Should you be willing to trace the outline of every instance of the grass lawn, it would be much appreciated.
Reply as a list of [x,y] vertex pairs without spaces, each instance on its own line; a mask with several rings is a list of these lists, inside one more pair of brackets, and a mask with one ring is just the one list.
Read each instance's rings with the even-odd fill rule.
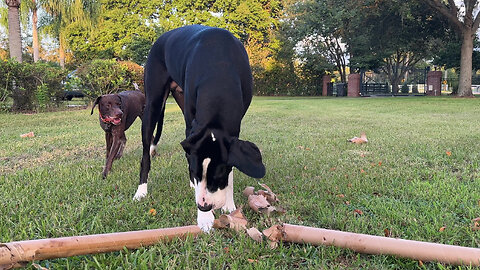
[[[255,98],[243,122],[241,138],[254,142],[262,151],[268,174],[260,181],[271,187],[287,210],[284,215],[270,217],[260,216],[249,209],[241,192],[248,184],[259,188],[256,180],[235,171],[235,198],[237,206],[245,205],[244,212],[251,225],[261,230],[280,222],[383,236],[387,228],[392,237],[473,247],[480,247],[480,232],[471,230],[472,219],[480,217],[480,99],[432,98],[262,98]],[[196,223],[196,210],[193,191],[189,186],[186,160],[179,142],[183,139],[184,125],[181,113],[176,105],[170,104],[167,108],[164,131],[159,149],[160,153],[152,162],[148,197],[140,202],[131,201],[137,187],[141,154],[140,120],[127,131],[128,142],[122,159],[115,161],[111,173],[106,180],[102,180],[101,173],[105,154],[104,134],[98,123],[97,110],[91,117],[89,109],[33,114],[0,114],[0,242],[137,230],[189,225]],[[351,251],[333,247],[315,247],[310,245],[282,244],[275,250],[270,249],[268,243],[256,243],[244,234],[231,231],[216,231],[209,235],[135,250],[41,261],[40,265],[53,269],[288,269],[296,268],[325,269],[442,269],[450,266],[387,256],[358,254]],[[362,145],[349,144],[346,140],[362,132],[366,132],[370,143]],[[35,132],[35,138],[20,138],[20,133]],[[154,216],[149,213],[152,208],[158,213]]]

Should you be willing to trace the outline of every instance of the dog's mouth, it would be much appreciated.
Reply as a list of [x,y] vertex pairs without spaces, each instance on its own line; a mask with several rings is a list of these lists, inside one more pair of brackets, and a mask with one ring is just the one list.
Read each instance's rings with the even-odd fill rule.
[[105,116],[107,117],[102,117],[102,121],[106,123],[110,123],[114,125],[119,125],[121,122],[121,118],[115,117]]

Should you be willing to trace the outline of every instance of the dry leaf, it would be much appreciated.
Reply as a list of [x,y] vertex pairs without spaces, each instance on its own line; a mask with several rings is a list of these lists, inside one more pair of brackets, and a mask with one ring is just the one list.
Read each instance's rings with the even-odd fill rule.
[[442,226],[439,230],[439,232],[443,232],[446,228],[446,226]]
[[359,215],[363,215],[363,211],[359,209],[355,209],[354,212],[354,213]]
[[255,263],[259,261],[255,259],[254,259],[248,259],[246,260],[250,263]]
[[254,240],[258,242],[262,242],[263,240],[263,234],[256,228],[252,227],[246,231],[249,236]]
[[150,215],[155,216],[157,213],[155,209],[153,208],[149,210],[149,214],[152,214]]
[[452,152],[451,154],[451,151],[446,151],[446,155],[449,156],[451,156]]
[[382,165],[382,161],[379,161],[378,164],[380,167]]
[[29,132],[27,133],[21,134],[20,136],[21,138],[25,138],[29,137],[27,138],[35,137],[34,132]]
[[392,233],[391,232],[387,227],[385,230],[384,228],[384,233],[385,237],[390,237]]
[[474,219],[471,221],[475,223],[471,226],[471,228],[472,230],[477,231],[475,230],[480,230],[480,217]]
[[423,267],[424,264],[423,263],[420,259],[418,262],[419,267]]
[[335,195],[339,198],[343,198],[346,196],[343,194],[342,194]]
[[359,137],[355,137],[351,139],[348,140],[348,141],[353,143],[360,144],[367,143],[368,141],[367,137],[366,136],[365,132],[363,132],[362,131],[360,139]]

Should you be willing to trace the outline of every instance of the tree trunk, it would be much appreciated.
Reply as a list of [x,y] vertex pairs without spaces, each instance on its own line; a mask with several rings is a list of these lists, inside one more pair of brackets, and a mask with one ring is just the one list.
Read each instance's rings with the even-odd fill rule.
[[20,0],[5,0],[8,7],[8,23],[9,31],[8,29],[9,35],[9,46],[10,58],[15,58],[18,62],[22,62],[22,45],[21,34],[20,23],[19,12]]
[[59,40],[59,63],[62,68],[65,68],[65,54],[64,45],[61,38],[59,38],[60,42]]
[[38,20],[36,4],[35,0],[32,0],[34,7],[32,11],[32,28],[33,48],[33,54],[34,62],[37,62],[39,59],[39,42],[37,24]]
[[471,88],[472,78],[472,61],[473,47],[474,33],[468,30],[464,30],[462,33],[463,40],[461,50],[460,74],[459,81],[458,96],[465,97],[469,97],[473,96]]

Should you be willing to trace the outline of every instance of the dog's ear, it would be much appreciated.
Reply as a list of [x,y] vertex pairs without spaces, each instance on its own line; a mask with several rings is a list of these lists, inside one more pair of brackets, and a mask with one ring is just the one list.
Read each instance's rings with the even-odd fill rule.
[[91,114],[92,116],[95,107],[99,102],[102,97],[103,96],[98,96],[95,101],[92,107]]
[[262,161],[262,157],[260,152],[257,146],[253,143],[233,138],[230,143],[229,151],[228,156],[228,160],[227,165],[234,166],[247,175],[254,178],[261,178],[265,175],[266,171],[265,167]]
[[180,143],[185,151],[187,153],[185,154],[191,155],[194,149],[198,148],[197,144],[202,138],[202,133],[200,132],[196,132],[187,137],[187,138]]

